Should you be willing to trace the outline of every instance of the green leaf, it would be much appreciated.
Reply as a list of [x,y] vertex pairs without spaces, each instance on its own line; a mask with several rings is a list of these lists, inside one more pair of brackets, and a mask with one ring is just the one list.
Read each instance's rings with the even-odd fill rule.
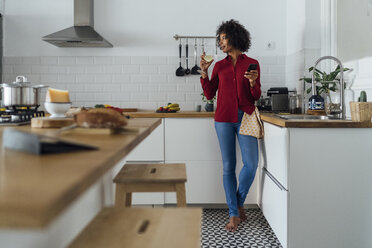
[[303,78],[300,80],[303,80],[307,83],[311,83],[312,81],[312,79],[310,78]]
[[[315,68],[314,74],[314,78],[316,82],[321,83],[317,85],[316,86],[316,91],[318,95],[322,94],[323,93],[327,93],[330,91],[336,91],[337,89],[337,85],[335,81],[340,82],[340,79],[336,77],[338,76],[341,70],[339,65],[337,65],[336,69],[328,74],[319,70]],[[307,83],[311,83],[312,82],[312,78],[307,78],[305,77],[300,79]],[[307,71],[312,72],[314,69],[314,67],[310,67]],[[349,68],[344,68],[343,72],[350,70]],[[307,91],[308,95],[311,91],[311,88],[307,89]],[[343,86],[346,88],[346,85]]]

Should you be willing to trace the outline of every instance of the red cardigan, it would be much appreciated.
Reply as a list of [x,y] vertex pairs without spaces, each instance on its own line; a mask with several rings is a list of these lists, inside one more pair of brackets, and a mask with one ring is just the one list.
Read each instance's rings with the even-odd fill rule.
[[[211,79],[207,77],[204,80],[201,76],[201,84],[205,95],[207,99],[212,99],[216,94],[218,89],[217,102],[217,106],[215,114],[215,121],[220,122],[238,122],[238,108],[249,114],[250,114],[255,110],[254,101],[259,99],[261,95],[260,73],[260,69],[258,61],[249,57],[242,53],[237,59],[235,69],[229,55],[224,59],[216,63],[212,72]],[[250,64],[257,64],[258,76],[254,87],[250,87],[249,80],[244,77],[244,74]]]

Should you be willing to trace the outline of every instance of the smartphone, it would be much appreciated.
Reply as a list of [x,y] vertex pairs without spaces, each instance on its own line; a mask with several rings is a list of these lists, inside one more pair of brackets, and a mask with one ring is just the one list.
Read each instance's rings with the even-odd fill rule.
[[257,64],[250,64],[247,70],[247,72],[250,72],[252,70],[257,70]]

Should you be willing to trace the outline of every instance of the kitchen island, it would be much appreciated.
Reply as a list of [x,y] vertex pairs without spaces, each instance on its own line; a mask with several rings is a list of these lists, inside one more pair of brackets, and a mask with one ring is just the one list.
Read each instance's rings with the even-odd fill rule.
[[372,151],[372,122],[361,123],[344,120],[285,120],[273,114],[262,114],[265,130],[265,138],[260,143],[260,150],[261,160],[259,168],[260,182],[260,206],[265,216],[284,248],[346,248],[350,247],[367,248],[372,247],[372,241],[370,237],[372,229],[372,192],[371,188],[372,176]]
[[[112,179],[125,163],[127,155],[153,131],[160,125],[161,120],[157,118],[147,119],[130,119],[125,133],[113,135],[103,134],[92,134],[73,132],[67,132],[60,135],[61,138],[70,141],[88,144],[100,148],[94,151],[87,151],[38,156],[1,147],[0,156],[0,247],[65,247],[78,232],[105,206],[113,204],[113,186]],[[43,134],[55,132],[55,129],[36,129],[29,126],[14,127],[26,131]],[[0,140],[2,140],[3,126],[0,130]]]

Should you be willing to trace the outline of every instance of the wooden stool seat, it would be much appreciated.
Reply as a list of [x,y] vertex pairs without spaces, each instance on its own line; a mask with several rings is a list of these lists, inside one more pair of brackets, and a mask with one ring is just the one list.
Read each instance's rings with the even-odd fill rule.
[[113,208],[104,208],[68,247],[73,248],[98,248],[107,247],[114,248],[118,247],[165,248],[200,248],[201,217],[202,213],[201,209],[197,208],[157,208],[153,209],[149,208],[127,208],[123,209]]
[[187,180],[186,173],[185,163],[175,163],[173,164],[125,164],[118,174],[114,179],[116,186],[115,206],[120,207],[124,206],[129,207],[131,206],[132,192],[176,192],[177,196],[177,206],[182,207],[186,207],[185,181]]

